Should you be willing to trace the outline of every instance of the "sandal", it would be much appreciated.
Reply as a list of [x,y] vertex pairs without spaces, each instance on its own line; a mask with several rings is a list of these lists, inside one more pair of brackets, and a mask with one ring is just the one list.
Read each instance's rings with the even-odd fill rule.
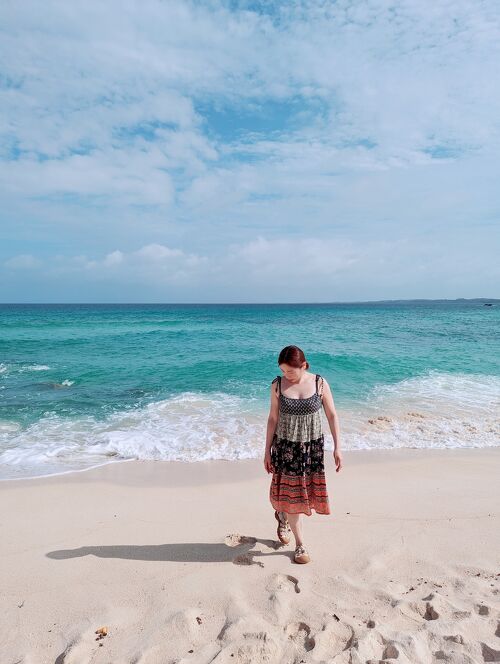
[[303,564],[310,562],[310,557],[308,552],[303,545],[298,545],[295,550],[294,556],[294,560],[296,563]]
[[279,540],[284,544],[289,544],[290,540],[290,533],[291,531],[289,523],[286,517],[283,519],[283,512],[275,511],[275,517],[278,522],[277,533]]

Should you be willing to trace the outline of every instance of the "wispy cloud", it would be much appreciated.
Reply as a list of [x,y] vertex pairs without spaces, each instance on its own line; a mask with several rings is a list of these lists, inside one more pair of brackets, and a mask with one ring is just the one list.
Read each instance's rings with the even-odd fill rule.
[[[178,248],[157,244],[146,245],[133,251],[114,250],[102,256],[75,255],[71,256],[55,255],[41,260],[29,255],[18,255],[5,262],[3,269],[8,282],[13,274],[21,284],[26,279],[36,285],[37,291],[52,294],[46,301],[67,301],[84,284],[95,302],[166,302],[238,302],[350,301],[358,299],[357,292],[364,292],[367,299],[377,299],[377,288],[391,289],[392,298],[425,297],[420,280],[425,279],[438,283],[448,277],[455,288],[474,289],[477,280],[488,283],[488,274],[500,279],[500,268],[481,260],[481,248],[476,235],[469,238],[468,251],[462,250],[459,243],[451,238],[445,251],[430,238],[423,238],[419,247],[409,238],[373,239],[360,242],[345,238],[319,240],[314,237],[270,239],[259,234],[254,240],[244,243],[232,243],[221,248],[212,256],[184,252]],[[470,290],[470,297],[481,295]]]
[[[239,292],[267,298],[269,290],[258,274],[272,281],[278,298],[292,272],[283,258],[301,244],[301,274],[305,287],[318,289],[317,299],[329,298],[330,284],[311,281],[324,247],[335,254],[322,273],[325,280],[342,270],[350,298],[391,297],[397,288],[380,273],[370,274],[383,242],[398,243],[400,283],[411,283],[411,260],[425,262],[433,245],[454,247],[438,285],[427,273],[413,273],[420,296],[471,296],[498,286],[492,246],[498,237],[498,165],[500,94],[496,81],[500,50],[500,8],[495,1],[375,2],[150,2],[66,3],[51,1],[42,5],[29,1],[22,4],[5,3],[0,10],[2,23],[0,93],[3,120],[0,131],[0,175],[3,239],[0,256],[6,271],[1,299],[28,299],[41,288],[26,276],[44,263],[64,269],[75,266],[83,272],[77,293],[92,293],[93,271],[98,265],[113,292],[113,273],[127,266],[129,287],[138,295],[157,267],[163,283],[186,284],[185,294],[201,279],[204,286],[199,301],[229,292],[237,299],[238,288],[224,289],[216,265],[237,268],[241,261]],[[482,250],[469,282],[462,285],[459,270],[473,234]],[[178,254],[142,260],[140,252],[155,246]]]

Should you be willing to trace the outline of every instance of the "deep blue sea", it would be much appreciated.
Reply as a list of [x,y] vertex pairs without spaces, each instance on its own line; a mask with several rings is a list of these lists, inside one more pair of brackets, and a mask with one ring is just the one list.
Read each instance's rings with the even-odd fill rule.
[[[65,472],[128,459],[198,460],[256,458],[263,457],[271,380],[281,372],[276,362],[281,348],[292,343],[303,348],[312,372],[325,376],[331,385],[339,418],[342,449],[469,447],[500,445],[500,301],[471,300],[419,301],[338,304],[88,305],[0,305],[0,479],[19,478]],[[323,412],[326,450],[332,449],[332,438]]]

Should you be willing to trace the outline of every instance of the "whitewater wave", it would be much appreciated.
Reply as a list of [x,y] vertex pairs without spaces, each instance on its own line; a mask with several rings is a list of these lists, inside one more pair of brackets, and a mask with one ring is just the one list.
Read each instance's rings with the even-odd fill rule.
[[185,393],[176,397],[152,403],[144,407],[112,414],[103,421],[92,417],[70,419],[54,414],[50,414],[22,430],[12,430],[7,422],[7,428],[0,426],[0,478],[15,477],[37,474],[43,469],[52,474],[59,468],[62,472],[69,467],[76,468],[94,465],[99,458],[105,463],[109,458],[128,459],[194,461],[217,459],[235,459],[255,458],[257,452],[264,444],[262,436],[262,412],[249,406],[253,401],[220,393],[205,397],[195,393]]
[[442,373],[432,370],[424,377],[415,377],[392,384],[375,386],[365,403],[361,404],[359,409],[352,409],[345,421],[344,429],[348,446],[353,449],[394,448],[408,447],[415,448],[443,448],[488,447],[500,445],[500,378],[496,376]]
[[19,373],[34,371],[47,371],[51,369],[51,367],[47,365],[37,364],[16,364],[0,363],[0,374]]
[[[155,402],[143,407],[114,413],[102,421],[89,416],[71,420],[52,413],[23,429],[14,422],[0,422],[0,478],[24,477],[87,468],[114,460],[140,459],[147,460],[170,460],[190,462],[217,459],[231,460],[257,458],[263,454],[267,422],[267,403],[221,393],[206,395],[188,392],[169,399]],[[365,401],[337,406],[341,432],[342,449],[437,448],[489,447],[500,445],[500,377],[430,372],[426,375],[374,388]],[[331,450],[333,441],[323,412],[326,450]]]

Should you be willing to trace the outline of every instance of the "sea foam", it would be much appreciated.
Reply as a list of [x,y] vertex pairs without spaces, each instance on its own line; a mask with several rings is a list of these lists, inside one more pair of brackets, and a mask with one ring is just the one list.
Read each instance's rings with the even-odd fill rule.
[[[0,422],[0,478],[21,477],[62,472],[90,467],[114,460],[138,459],[149,460],[171,460],[189,462],[216,459],[236,460],[262,457],[264,450],[269,405],[254,398],[243,398],[223,393],[203,394],[186,392],[172,398],[154,402],[142,407],[114,412],[103,420],[92,417],[67,418],[51,414],[22,429],[14,422]],[[493,376],[443,373],[432,371],[424,376],[407,379],[390,385],[379,386],[372,390],[364,401],[336,405],[340,425],[342,449],[437,448],[487,447],[500,445],[500,379]],[[333,440],[323,410],[326,452],[331,451]],[[333,393],[336,385],[331,381]]]

